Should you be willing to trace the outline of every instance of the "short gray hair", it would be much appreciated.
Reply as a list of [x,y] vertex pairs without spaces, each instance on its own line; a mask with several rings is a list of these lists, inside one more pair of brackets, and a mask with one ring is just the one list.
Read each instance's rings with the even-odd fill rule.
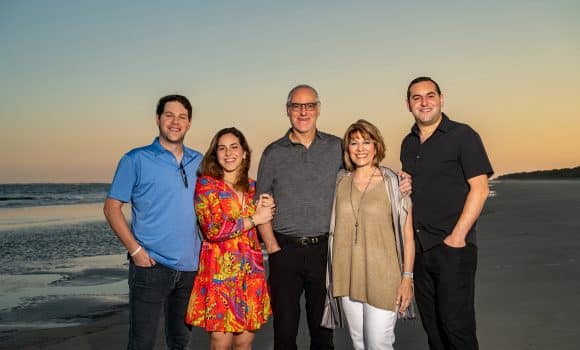
[[313,91],[316,96],[316,102],[320,102],[319,95],[316,89],[311,86],[307,84],[301,84],[292,88],[289,92],[287,98],[287,104],[290,104],[292,99],[293,95],[297,90],[305,88],[310,90]]

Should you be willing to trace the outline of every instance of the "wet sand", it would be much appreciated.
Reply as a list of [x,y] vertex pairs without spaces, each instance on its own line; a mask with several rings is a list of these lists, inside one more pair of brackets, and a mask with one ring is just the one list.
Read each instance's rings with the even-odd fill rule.
[[32,207],[10,208],[5,208],[0,211],[0,229],[5,230],[26,228],[34,226],[56,225],[63,224],[71,224],[89,221],[102,221],[102,203],[93,203],[91,204],[80,204],[72,206],[60,205]]
[[[479,255],[476,297],[478,332],[481,349],[553,349],[570,350],[578,348],[577,334],[580,317],[580,241],[577,236],[580,231],[580,181],[553,182],[503,181],[493,185],[498,195],[490,200],[479,223]],[[0,335],[0,349],[125,349],[127,337],[127,309],[125,303],[117,303],[88,316],[89,320],[77,326],[42,329],[3,329]],[[426,340],[419,321],[401,322],[397,325],[396,349],[427,349]],[[272,349],[271,322],[256,334],[254,349]],[[208,349],[207,335],[199,329],[194,329],[190,349]],[[350,338],[343,328],[335,333],[335,349],[351,349]],[[298,343],[298,349],[308,349],[308,334],[306,323],[302,319]],[[84,301],[72,298],[70,302],[52,306],[76,308]],[[157,349],[164,349],[160,335]]]

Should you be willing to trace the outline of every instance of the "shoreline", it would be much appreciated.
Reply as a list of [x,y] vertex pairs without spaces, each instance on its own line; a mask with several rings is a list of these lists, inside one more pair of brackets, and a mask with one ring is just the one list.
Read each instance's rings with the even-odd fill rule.
[[[0,235],[4,231],[17,230],[42,227],[79,224],[94,222],[105,222],[103,211],[103,201],[98,203],[80,204],[39,206],[6,208],[0,208]],[[130,219],[131,205],[126,205],[122,207],[126,218]]]
[[[576,239],[580,228],[578,213],[580,209],[580,181],[539,183],[535,181],[503,180],[494,184],[497,195],[489,200],[478,224],[478,270],[476,279],[476,312],[479,342],[482,349],[525,349],[540,348],[570,350],[577,348],[577,325],[580,321],[580,302],[576,299],[580,284],[580,280],[573,277],[580,273],[580,240]],[[67,305],[73,310],[78,310],[78,319],[85,322],[77,326],[40,329],[1,329],[0,334],[0,349],[60,349],[65,350],[122,349],[126,347],[128,323],[128,308],[126,302],[95,305],[104,312],[93,314],[80,310],[79,305],[91,306],[79,296],[71,295],[54,304],[46,304],[47,311]],[[110,277],[120,284],[126,283],[126,268],[121,253],[115,262],[111,257],[80,258],[67,265],[61,264],[45,272],[60,272],[69,276],[60,287],[97,286]],[[419,320],[397,323],[395,348],[403,349],[427,349],[427,342]],[[256,333],[255,349],[272,348],[272,320]],[[208,348],[207,334],[199,328],[194,328],[190,348]],[[352,349],[346,328],[335,331],[335,349]],[[304,317],[299,325],[298,348],[307,348],[309,336]],[[31,321],[32,311],[25,316],[25,307],[20,310],[24,322]],[[158,337],[157,349],[163,349],[163,337]]]

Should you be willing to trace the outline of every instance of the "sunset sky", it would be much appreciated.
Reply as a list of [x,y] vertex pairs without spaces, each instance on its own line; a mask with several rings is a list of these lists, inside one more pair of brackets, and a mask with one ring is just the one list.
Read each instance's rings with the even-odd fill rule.
[[119,158],[131,148],[151,143],[157,132],[154,120],[155,104],[160,96],[172,93],[186,94],[194,106],[193,122],[185,143],[204,153],[213,134],[222,127],[237,126],[245,133],[253,148],[253,176],[262,151],[266,144],[282,136],[290,125],[283,109],[288,89],[299,83],[309,83],[318,89],[323,104],[318,129],[341,136],[349,124],[362,117],[376,124],[384,134],[388,149],[385,164],[399,170],[399,144],[414,122],[404,103],[406,85],[416,76],[429,75],[439,82],[446,97],[444,110],[452,119],[468,123],[481,134],[497,175],[511,172],[580,166],[580,95],[580,2],[576,0],[476,1],[220,1],[5,1],[0,1],[0,183],[49,182],[110,182]]

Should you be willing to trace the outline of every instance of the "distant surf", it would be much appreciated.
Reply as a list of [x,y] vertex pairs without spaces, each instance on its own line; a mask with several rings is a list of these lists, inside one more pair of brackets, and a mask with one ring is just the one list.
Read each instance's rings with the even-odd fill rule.
[[106,195],[110,185],[105,183],[84,183],[82,184],[0,184],[0,208],[10,208],[57,205],[82,204],[96,203],[104,201]]

